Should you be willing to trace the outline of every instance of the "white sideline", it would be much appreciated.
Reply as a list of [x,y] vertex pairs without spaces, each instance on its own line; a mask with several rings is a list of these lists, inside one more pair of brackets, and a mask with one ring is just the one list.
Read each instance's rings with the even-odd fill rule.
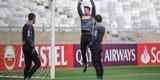
[[[0,78],[20,78],[20,79],[25,77],[21,76],[4,76],[0,75]],[[43,77],[34,76],[33,78],[38,79],[42,79]]]

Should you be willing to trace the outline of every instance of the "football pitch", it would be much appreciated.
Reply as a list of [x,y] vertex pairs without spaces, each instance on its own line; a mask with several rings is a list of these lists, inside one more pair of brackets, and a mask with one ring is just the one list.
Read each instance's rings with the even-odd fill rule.
[[[160,66],[147,66],[143,67],[133,66],[116,66],[114,67],[105,67],[104,70],[104,80],[160,80]],[[96,80],[95,72],[94,68],[90,67],[92,68],[89,68],[87,72],[84,73],[83,70],[83,68],[77,68],[72,70],[62,69],[57,69],[56,72],[56,79],[54,80]]]
[[[135,66],[109,66],[104,68],[104,80],[160,80],[160,66],[147,66],[143,67]],[[75,68],[71,69],[63,68],[56,68],[56,79],[54,80],[96,80],[95,71],[93,67],[89,67],[91,68],[88,68],[87,72],[84,73],[83,70],[83,68]],[[0,73],[0,80],[23,80],[23,72],[21,71],[16,71],[12,72],[8,71],[3,72],[5,73]],[[49,80],[49,75],[50,77],[49,71],[45,70],[41,70],[37,71],[31,80]]]
[[[0,80],[23,80],[23,70],[18,70],[14,71],[5,71],[0,73]],[[49,78],[50,74],[48,69],[39,69],[33,76],[31,80],[49,80]]]

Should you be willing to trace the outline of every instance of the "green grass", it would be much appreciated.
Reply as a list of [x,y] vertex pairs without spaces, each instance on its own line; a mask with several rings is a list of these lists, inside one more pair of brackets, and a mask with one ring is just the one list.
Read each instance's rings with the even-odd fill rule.
[[[108,66],[110,67],[105,67],[104,70],[104,80],[160,80],[160,66],[147,66],[143,67],[133,66]],[[93,67],[92,67],[88,68],[88,69],[86,73],[83,73],[83,68],[76,68],[72,69],[62,68],[56,68],[56,79],[54,80],[96,80],[95,71]],[[6,72],[0,73],[0,76],[21,76],[18,78],[10,78],[0,77],[0,80],[22,80],[24,79],[20,77],[23,77],[23,71],[4,71]],[[40,77],[38,78],[34,78],[31,80],[48,80],[49,78],[49,71],[47,70],[40,70],[35,73],[34,77]]]
[[[14,71],[5,71],[0,73],[0,80],[23,80],[23,70],[18,70]],[[48,69],[40,69],[33,75],[33,79],[31,80],[48,80],[49,78],[49,74],[50,76],[49,71]]]
[[[118,66],[114,67],[105,67],[104,70],[104,80],[160,80],[160,67],[158,66],[152,66],[144,67],[130,66],[124,67],[126,66]],[[71,70],[65,69],[57,69],[56,72],[56,79],[54,80],[96,80],[95,72],[94,68],[90,67],[86,73],[83,73],[82,70],[84,68],[79,68]]]

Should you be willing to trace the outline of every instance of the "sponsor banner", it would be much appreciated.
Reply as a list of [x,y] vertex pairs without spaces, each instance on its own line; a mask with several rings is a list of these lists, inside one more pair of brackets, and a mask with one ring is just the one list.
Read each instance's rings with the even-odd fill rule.
[[[23,69],[24,65],[24,59],[22,47],[21,45],[0,45],[0,71],[4,70],[8,70]],[[54,57],[55,59],[55,65],[59,67],[59,66],[68,67],[73,67],[73,46],[71,45],[57,45],[55,46],[55,50],[56,56]],[[49,59],[50,61],[51,57],[50,56],[51,52],[51,48],[53,48],[49,45],[36,45],[36,50],[40,56],[39,55],[41,62],[41,68],[48,68],[50,65]]]
[[73,45],[67,44],[63,45],[56,45],[55,48],[55,52],[56,54],[55,59],[55,63],[57,67],[73,67],[74,66],[73,61],[73,56],[74,58],[73,53]]
[[3,59],[4,53],[4,48],[3,50],[4,46],[5,45],[0,45],[0,71],[4,69]]
[[137,53],[137,45],[135,44],[107,44],[109,45],[104,45],[103,48],[103,55],[102,53],[103,57],[103,61],[104,65],[134,65],[136,64],[137,56],[136,57]]
[[[75,44],[74,47],[74,65],[75,67],[79,67],[83,65],[81,53],[80,46],[79,44]],[[91,58],[91,54],[90,49],[87,49],[86,57],[87,59],[87,61],[90,65],[92,60]]]
[[[135,44],[106,44],[102,46],[103,48],[103,50],[101,54],[102,55],[102,59],[103,65],[130,65],[128,64],[132,65],[136,64],[137,57],[136,53],[137,55],[137,45]],[[78,67],[82,65],[82,59],[80,47],[79,45],[74,45],[74,57],[75,57],[74,61],[75,67]],[[88,62],[91,63],[92,61],[91,57],[92,55],[90,50],[88,48],[87,52],[88,50],[87,56],[86,54]]]
[[146,43],[142,44],[139,44],[138,47],[138,57],[137,61],[138,65],[147,65],[150,64],[148,65],[160,64],[160,43],[151,43],[153,44],[149,43],[144,44]]
[[[21,45],[5,45],[4,47],[0,47],[0,50],[4,51],[1,53],[3,55],[0,55],[2,61],[0,67],[4,68],[1,70],[6,70],[7,68],[7,70],[22,69],[24,66],[24,58],[23,54],[22,47]],[[48,45],[38,45],[34,48],[36,48],[36,50],[40,56],[39,55],[41,62],[41,67],[43,68],[47,68],[49,64],[49,55],[51,52],[51,47]]]

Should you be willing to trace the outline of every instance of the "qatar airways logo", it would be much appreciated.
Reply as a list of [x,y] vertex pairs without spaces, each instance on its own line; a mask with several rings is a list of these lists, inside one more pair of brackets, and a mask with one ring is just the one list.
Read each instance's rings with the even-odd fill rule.
[[[81,65],[83,65],[82,59],[81,50],[79,49],[77,49],[75,55],[76,62],[80,64]],[[91,55],[92,57],[90,49],[87,49],[86,57],[87,61],[88,62],[92,62],[92,60]]]
[[106,49],[105,53],[104,62],[122,62],[120,61],[134,62],[136,59],[136,49],[132,48],[130,49]]
[[151,47],[150,51],[147,47],[145,47],[143,53],[141,55],[141,62],[144,64],[148,64],[149,63],[153,64],[160,63],[160,50],[157,49],[157,47]]
[[[115,64],[121,64],[122,61],[124,65],[125,64],[134,63],[136,60],[136,49],[135,48],[123,49],[118,48],[116,49],[104,49],[106,50],[101,53],[102,57],[101,59],[104,64],[112,63]],[[77,49],[75,55],[75,59],[78,64],[82,65],[82,61],[81,50],[79,49]],[[88,63],[92,62],[92,54],[90,50],[91,49],[87,49],[86,57],[88,62],[90,62]]]

